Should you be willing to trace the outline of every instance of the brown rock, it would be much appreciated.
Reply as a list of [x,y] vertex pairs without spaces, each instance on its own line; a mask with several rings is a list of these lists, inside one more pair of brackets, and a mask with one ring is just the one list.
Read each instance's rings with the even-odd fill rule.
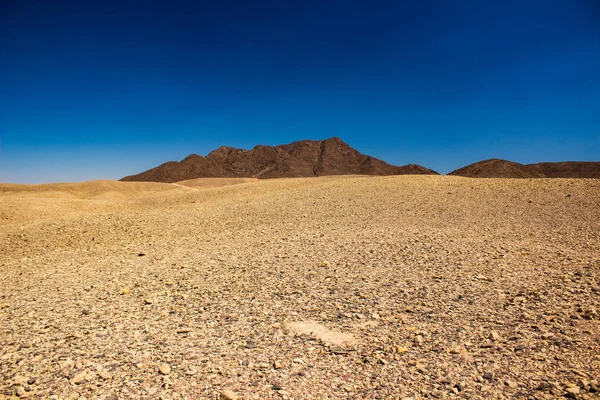
[[167,375],[171,373],[171,369],[169,365],[165,363],[163,363],[159,365],[158,370],[162,375]]
[[263,178],[304,177],[357,174],[366,175],[438,174],[436,172],[418,165],[412,164],[399,167],[388,164],[380,160],[360,153],[338,138],[334,137],[323,141],[305,140],[275,147],[259,145],[249,151],[227,147],[222,147],[213,151],[205,157],[193,154],[178,162],[171,161],[139,174],[125,177],[121,181],[142,181],[175,182],[203,177],[248,177]]

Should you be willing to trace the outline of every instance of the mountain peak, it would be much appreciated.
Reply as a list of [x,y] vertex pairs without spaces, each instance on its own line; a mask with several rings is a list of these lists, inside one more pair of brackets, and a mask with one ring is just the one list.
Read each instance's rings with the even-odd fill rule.
[[306,140],[278,146],[257,145],[251,151],[224,146],[212,151],[205,157],[192,154],[180,162],[170,162],[139,174],[123,177],[122,181],[149,181],[172,182],[203,177],[248,177],[261,178],[304,177],[330,175],[346,175],[350,174],[367,175],[430,174],[437,174],[436,172],[417,165],[400,167],[388,164],[381,160],[362,154],[337,137],[333,137],[320,141]]

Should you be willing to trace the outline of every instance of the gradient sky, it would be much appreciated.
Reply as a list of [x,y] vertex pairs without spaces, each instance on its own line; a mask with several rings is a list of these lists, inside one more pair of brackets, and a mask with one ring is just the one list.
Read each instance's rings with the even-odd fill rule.
[[275,145],[305,139],[323,139],[336,135],[360,151],[394,164],[417,163],[444,173],[479,160],[496,157],[524,163],[571,160],[600,161],[600,3],[596,0],[366,1],[338,0],[208,1],[0,0],[0,181],[20,183],[117,179],[193,153],[204,155],[222,145],[251,149],[256,144]]

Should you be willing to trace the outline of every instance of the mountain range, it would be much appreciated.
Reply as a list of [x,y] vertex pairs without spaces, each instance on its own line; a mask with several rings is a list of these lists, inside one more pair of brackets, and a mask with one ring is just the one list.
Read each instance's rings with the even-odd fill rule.
[[522,164],[510,161],[499,159],[490,159],[474,163],[451,172],[448,175],[460,176],[478,178],[600,178],[600,162],[580,162],[576,161],[558,162],[545,162],[533,164]]
[[256,145],[252,150],[238,149],[224,146],[212,151],[205,157],[195,154],[191,154],[180,162],[170,161],[144,172],[122,178],[121,181],[146,181],[173,182],[204,177],[249,177],[260,178],[307,177],[331,175],[347,175],[351,174],[368,175],[433,174],[439,173],[416,164],[395,166],[373,157],[361,153],[354,149],[337,137],[333,137],[322,141],[305,140],[277,146]]
[[[211,152],[206,157],[192,154],[181,161],[169,161],[149,170],[122,178],[121,181],[139,181],[174,182],[205,177],[234,178],[244,177],[261,179],[291,177],[308,177],[332,175],[386,175],[425,174],[438,175],[437,172],[416,164],[397,166],[389,164],[379,159],[360,153],[339,138],[335,137],[324,140],[305,140],[277,146],[256,145],[252,150],[246,150],[223,146]],[[526,165],[499,159],[490,159],[471,164],[447,174],[458,176],[480,178],[600,178],[600,162],[546,162]]]

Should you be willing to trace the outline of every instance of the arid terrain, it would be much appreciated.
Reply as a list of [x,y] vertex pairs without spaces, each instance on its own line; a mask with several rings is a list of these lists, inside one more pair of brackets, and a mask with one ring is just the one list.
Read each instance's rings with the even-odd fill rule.
[[0,184],[0,398],[87,399],[391,399],[454,398],[597,399],[600,383],[600,179],[476,179],[451,176],[420,176],[402,175],[269,179],[199,179],[175,183],[95,181],[86,183],[31,186]]

